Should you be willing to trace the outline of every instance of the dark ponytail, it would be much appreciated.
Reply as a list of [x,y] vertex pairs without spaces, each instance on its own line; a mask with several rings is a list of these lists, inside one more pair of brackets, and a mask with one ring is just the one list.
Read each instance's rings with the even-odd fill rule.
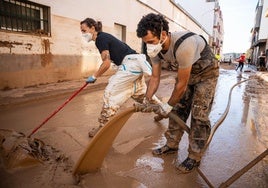
[[96,22],[94,19],[90,18],[87,18],[79,23],[81,24],[79,25],[86,24],[90,29],[93,25],[95,28],[95,29],[97,32],[101,32],[102,30],[102,23],[99,21]]
[[97,32],[101,32],[102,30],[102,22],[101,21],[97,21],[95,28]]

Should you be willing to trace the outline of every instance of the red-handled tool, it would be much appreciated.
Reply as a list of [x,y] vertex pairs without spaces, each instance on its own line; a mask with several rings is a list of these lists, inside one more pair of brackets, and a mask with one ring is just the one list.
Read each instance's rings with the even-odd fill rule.
[[34,129],[28,137],[30,137],[40,128],[50,119],[58,112],[69,102],[79,93],[86,87],[88,83],[85,83],[81,88],[74,93],[71,97],[66,100],[64,104],[63,104],[57,109],[48,117],[37,127]]

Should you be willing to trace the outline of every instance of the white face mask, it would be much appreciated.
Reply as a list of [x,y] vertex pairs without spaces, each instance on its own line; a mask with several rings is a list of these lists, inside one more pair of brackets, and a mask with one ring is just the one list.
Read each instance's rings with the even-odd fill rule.
[[92,40],[93,34],[91,33],[84,33],[83,32],[82,37],[85,42],[90,42]]
[[149,44],[145,45],[147,46],[147,53],[150,58],[156,57],[158,53],[162,50],[162,46],[164,42],[165,42],[167,38],[161,43],[160,44],[160,40],[158,44]]

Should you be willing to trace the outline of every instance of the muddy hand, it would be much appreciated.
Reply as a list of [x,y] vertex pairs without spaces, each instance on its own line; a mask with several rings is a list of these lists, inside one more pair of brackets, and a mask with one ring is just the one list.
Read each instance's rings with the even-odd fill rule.
[[135,108],[136,112],[144,112],[148,113],[157,111],[159,109],[159,105],[155,104],[154,104],[149,100],[146,98],[144,98],[142,103],[134,103]]
[[156,104],[144,103],[140,104],[142,103],[134,103],[136,113],[137,112],[141,112],[148,113],[152,112],[159,113],[160,111],[160,106]]
[[165,117],[160,114],[159,114],[155,116],[154,119],[157,123],[158,122],[165,118]]

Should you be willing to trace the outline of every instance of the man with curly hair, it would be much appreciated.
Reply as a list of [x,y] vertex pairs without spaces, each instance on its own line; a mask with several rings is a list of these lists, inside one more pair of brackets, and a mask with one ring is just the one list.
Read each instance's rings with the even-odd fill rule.
[[[214,97],[217,81],[219,74],[219,68],[217,60],[211,50],[205,39],[201,36],[191,32],[187,31],[176,32],[170,33],[168,22],[162,15],[150,13],[142,18],[138,24],[137,29],[137,35],[146,45],[147,53],[150,57],[153,70],[150,78],[145,96],[149,102],[159,87],[161,71],[161,60],[163,59],[177,66],[177,76],[175,85],[172,93],[167,103],[160,104],[160,111],[156,112],[166,119],[171,111],[175,113],[185,122],[186,122],[191,112],[191,124],[190,126],[188,156],[182,163],[175,165],[179,170],[184,173],[190,172],[200,165],[200,162],[205,150],[205,146],[210,135],[211,127],[209,117]],[[152,151],[154,155],[158,155],[170,153],[174,153],[178,151],[179,143],[184,132],[183,130],[173,119],[169,118],[169,124],[167,129],[165,135],[167,141],[165,145]]]

